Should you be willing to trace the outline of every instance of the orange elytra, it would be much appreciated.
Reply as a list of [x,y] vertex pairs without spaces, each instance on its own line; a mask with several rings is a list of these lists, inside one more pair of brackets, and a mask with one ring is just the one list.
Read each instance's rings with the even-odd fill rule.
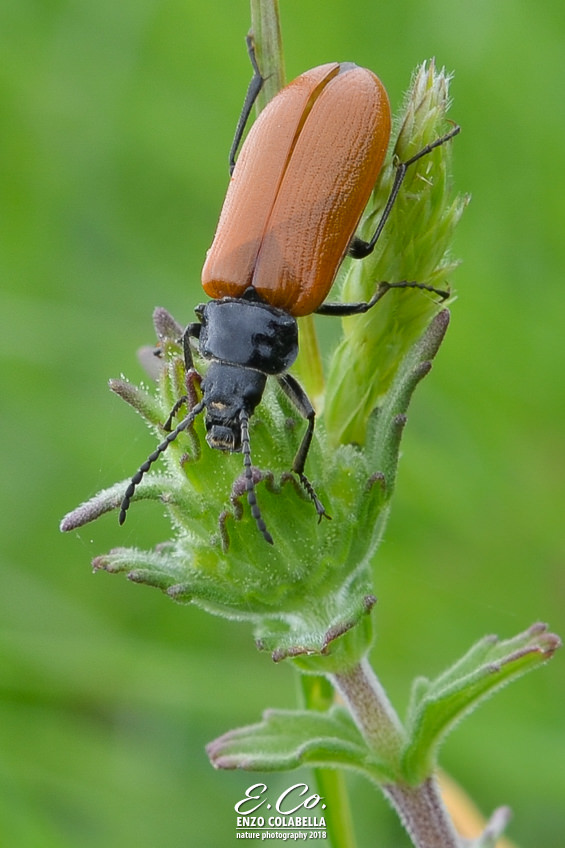
[[202,287],[211,298],[240,297],[250,285],[265,302],[298,317],[314,312],[327,297],[381,169],[388,145],[391,125],[389,101],[383,85],[375,73],[350,63],[329,63],[305,72],[281,91],[258,116],[242,148],[231,179],[216,232],[202,272]]

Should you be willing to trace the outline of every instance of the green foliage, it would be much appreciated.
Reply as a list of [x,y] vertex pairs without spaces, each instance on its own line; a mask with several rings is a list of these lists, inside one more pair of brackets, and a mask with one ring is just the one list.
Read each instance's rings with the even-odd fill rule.
[[[265,517],[275,533],[276,544],[268,548],[241,501],[246,489],[238,490],[237,473],[240,456],[220,454],[205,448],[203,420],[175,440],[166,453],[167,475],[146,474],[134,498],[161,500],[168,506],[176,533],[173,541],[152,551],[120,548],[94,560],[94,569],[126,574],[133,581],[158,587],[177,601],[194,603],[220,616],[253,622],[257,643],[279,660],[290,655],[307,671],[329,671],[357,663],[371,646],[371,627],[364,620],[373,607],[371,561],[382,534],[395,481],[399,447],[409,401],[418,382],[428,373],[449,321],[445,310],[434,318],[425,334],[401,361],[382,407],[374,412],[365,451],[345,444],[333,452],[325,440],[324,428],[318,428],[312,452],[319,495],[329,503],[335,518],[329,527],[316,522],[312,505],[288,472],[298,444],[296,426],[288,427],[292,411],[282,397],[271,395],[262,404],[255,436],[257,462],[271,467],[262,474],[268,485],[258,487]],[[119,506],[128,481],[105,490],[67,515],[60,526],[65,531],[75,529]],[[173,348],[160,376],[161,421],[182,391],[183,383],[176,380],[180,360],[177,344],[168,340],[163,349]],[[113,387],[155,427],[155,409],[146,393],[121,383]],[[321,654],[319,666],[311,654]]]
[[286,711],[270,710],[266,712],[261,723],[231,731],[208,745],[207,749],[212,764],[221,769],[241,769],[266,772],[294,769],[302,765],[352,768],[365,773],[375,780],[386,780],[390,778],[386,765],[378,760],[367,748],[365,741],[347,711],[341,707],[334,707],[325,713],[291,710]]
[[[349,712],[339,705],[322,710],[266,711],[261,723],[229,731],[207,747],[211,762],[218,768],[268,772],[295,769],[303,764],[324,768],[344,768],[359,772],[380,785],[409,795],[425,784],[431,787],[430,780],[434,773],[439,745],[458,720],[471,711],[490,694],[512,680],[548,661],[561,643],[542,623],[511,639],[500,642],[497,637],[487,637],[473,646],[466,655],[432,682],[421,678],[415,681],[405,727],[386,727],[386,719],[382,714],[379,721],[371,720],[368,705],[370,698],[369,689],[364,688],[362,697],[352,698],[354,690],[359,684],[365,687],[370,678],[357,670],[344,688],[349,706],[356,705],[356,717],[367,731],[367,718],[372,726],[370,735],[360,730]],[[492,848],[509,820],[508,808],[498,808],[479,838],[471,842],[456,839],[457,846],[472,848]],[[391,730],[403,745],[397,745],[390,737]],[[422,844],[438,844],[426,837]]]

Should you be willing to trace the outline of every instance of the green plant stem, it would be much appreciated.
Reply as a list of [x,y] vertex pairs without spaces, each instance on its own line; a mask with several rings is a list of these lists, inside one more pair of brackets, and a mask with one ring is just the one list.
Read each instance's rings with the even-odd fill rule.
[[304,387],[318,413],[322,411],[325,386],[325,382],[321,354],[315,324],[314,316],[310,315],[299,318],[299,355],[292,369]]
[[333,769],[319,769],[314,769],[314,774],[318,794],[323,798],[326,805],[324,813],[329,841],[331,848],[355,848],[356,844],[352,815],[350,807],[345,777],[343,772]]
[[[345,672],[332,675],[334,684],[345,700],[360,730],[368,743],[390,766],[392,771],[398,772],[404,733],[401,723],[383,688],[367,660],[363,660],[359,665]],[[418,786],[408,786],[399,779],[380,787],[397,812],[416,848],[460,848],[460,843],[433,778],[428,778]]]
[[418,848],[460,848],[461,844],[452,824],[434,779],[429,777],[420,785],[412,787],[399,783],[386,785],[381,787],[385,795],[393,805],[412,840],[414,845]]
[[[332,848],[355,848],[356,844],[353,821],[344,773],[338,770],[323,768],[313,768],[318,794],[323,798],[326,805],[324,813],[329,841]],[[334,701],[335,691],[324,677],[301,675],[300,679],[301,697],[304,707],[313,710],[326,711]]]
[[257,99],[257,111],[260,112],[265,106],[285,84],[285,75],[278,0],[251,0],[251,24],[256,56],[259,68],[264,81],[261,91]]
[[402,725],[383,688],[366,659],[350,670],[334,674],[331,679],[344,698],[358,726],[371,748],[379,753],[379,757],[389,763],[392,767],[398,762],[404,738]]

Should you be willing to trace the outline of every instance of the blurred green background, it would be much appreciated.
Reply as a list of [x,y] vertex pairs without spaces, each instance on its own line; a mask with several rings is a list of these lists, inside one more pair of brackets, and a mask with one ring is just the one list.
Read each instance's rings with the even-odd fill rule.
[[[2,524],[0,618],[0,844],[18,848],[228,846],[235,840],[234,804],[256,777],[213,772],[203,745],[234,725],[254,722],[266,706],[294,706],[294,672],[257,653],[247,627],[210,618],[197,609],[176,606],[158,592],[90,571],[90,558],[119,544],[150,546],[166,538],[167,524],[156,505],[139,505],[121,530],[114,515],[69,537],[58,532],[61,515],[101,488],[131,474],[153,445],[142,423],[105,388],[109,376],[141,377],[134,350],[152,340],[151,311],[159,303],[186,323],[202,296],[198,277],[227,185],[227,154],[250,73],[243,39],[250,23],[246,0],[3,0],[0,10],[1,315]],[[413,675],[437,673],[484,633],[514,634],[540,618],[565,633],[564,509],[565,421],[562,143],[565,133],[563,98],[565,7],[561,0],[476,0],[472,3],[441,0],[280,0],[288,77],[326,60],[351,60],[377,70],[397,107],[416,63],[431,56],[455,71],[453,116],[464,128],[454,147],[457,185],[474,196],[459,229],[456,251],[465,261],[452,280],[459,293],[447,342],[412,408],[391,523],[376,565],[378,639],[373,660],[400,711]],[[509,833],[522,848],[563,848],[565,658],[558,654],[552,664],[502,692],[462,725],[444,745],[443,764],[487,813],[503,802],[516,812]],[[351,781],[360,845],[407,845],[384,801],[360,780]],[[283,788],[306,774],[267,778],[269,786]]]

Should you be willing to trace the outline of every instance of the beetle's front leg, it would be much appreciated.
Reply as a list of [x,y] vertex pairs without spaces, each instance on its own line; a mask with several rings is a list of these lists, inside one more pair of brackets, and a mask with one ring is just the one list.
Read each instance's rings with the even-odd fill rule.
[[194,366],[190,340],[199,338],[201,327],[201,323],[195,322],[187,326],[182,336],[182,341],[185,369],[185,376],[186,394],[182,395],[175,403],[163,427],[166,432],[170,431],[172,427],[172,421],[181,407],[186,403],[191,410],[198,403],[198,399],[196,389],[196,385],[200,385],[201,377],[199,373]]

